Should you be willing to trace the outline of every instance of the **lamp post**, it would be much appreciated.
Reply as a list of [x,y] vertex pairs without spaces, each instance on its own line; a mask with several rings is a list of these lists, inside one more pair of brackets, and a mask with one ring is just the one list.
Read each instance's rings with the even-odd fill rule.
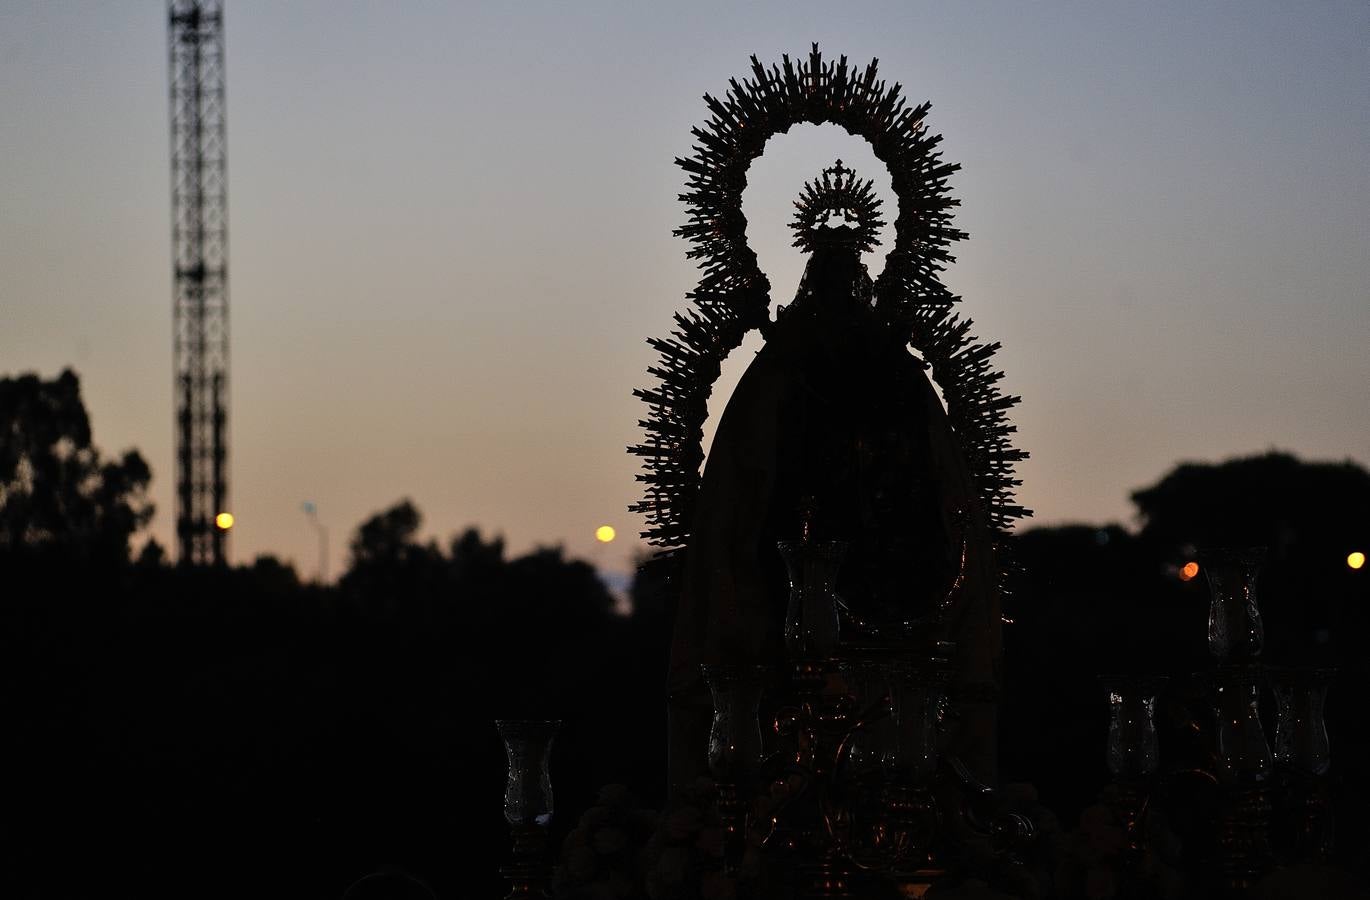
[[318,582],[322,585],[327,584],[328,576],[328,529],[319,521],[316,504],[312,501],[305,501],[301,506],[316,531],[319,543],[319,567]]

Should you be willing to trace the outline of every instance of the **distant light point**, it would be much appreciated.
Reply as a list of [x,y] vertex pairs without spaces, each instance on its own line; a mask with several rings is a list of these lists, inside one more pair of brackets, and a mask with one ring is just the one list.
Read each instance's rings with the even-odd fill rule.
[[601,525],[595,531],[595,536],[596,540],[602,543],[611,543],[616,537],[616,531],[611,525]]
[[1181,580],[1186,582],[1191,580],[1197,576],[1200,570],[1199,564],[1194,561],[1189,561],[1180,569],[1179,576]]
[[234,526],[235,518],[230,512],[221,512],[215,516],[215,525],[222,531],[228,531]]
[[1354,551],[1347,556],[1346,560],[1347,566],[1353,570],[1359,570],[1363,568],[1366,562],[1366,554],[1361,551]]

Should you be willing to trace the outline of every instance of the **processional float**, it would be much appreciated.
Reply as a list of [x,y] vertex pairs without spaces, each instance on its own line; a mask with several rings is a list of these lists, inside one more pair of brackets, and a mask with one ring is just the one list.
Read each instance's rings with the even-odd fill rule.
[[[920,896],[970,883],[991,884],[1011,896],[1043,896],[1021,859],[1036,837],[1031,819],[1007,809],[995,792],[1002,605],[1013,579],[1007,532],[1028,511],[1014,502],[1016,450],[1007,413],[1019,400],[1000,391],[992,359],[999,344],[979,341],[939,277],[964,233],[953,227],[948,179],[960,166],[942,160],[925,103],[914,106],[870,64],[861,69],[824,59],[816,45],[805,60],[753,66],[721,99],[705,95],[710,117],[679,166],[687,172],[685,237],[703,273],[669,337],[654,340],[656,386],[635,392],[649,407],[644,440],[629,450],[643,459],[645,538],[659,550],[652,563],[676,611],[668,677],[669,782],[717,824],[717,847],[687,856],[714,894],[764,898]],[[1209,642],[1218,664],[1210,681],[1217,725],[1214,765],[1187,775],[1223,785],[1226,806],[1215,822],[1217,884],[1228,893],[1246,890],[1274,864],[1268,842],[1272,762],[1255,709],[1259,623],[1250,555],[1227,555],[1204,564],[1215,586]],[[884,222],[874,187],[839,160],[805,185],[795,205],[794,246],[809,256],[797,295],[772,318],[770,285],[748,244],[742,202],[749,167],[773,137],[800,123],[836,125],[865,140],[887,169],[898,206],[882,271],[872,280],[862,262]],[[1108,679],[1112,717],[1106,746],[1137,885],[1146,884],[1145,821],[1159,766],[1153,710],[1162,679]],[[556,722],[500,722],[510,761],[505,813],[515,835],[510,897],[538,895],[546,888],[545,827],[551,808],[547,761]],[[1318,741],[1324,676],[1287,678],[1280,705],[1291,759]],[[728,401],[705,461],[702,432],[721,363],[754,328],[766,339]],[[1298,806],[1304,843],[1318,844],[1326,827],[1314,782],[1304,779]],[[624,882],[609,892],[631,897],[641,888]]]

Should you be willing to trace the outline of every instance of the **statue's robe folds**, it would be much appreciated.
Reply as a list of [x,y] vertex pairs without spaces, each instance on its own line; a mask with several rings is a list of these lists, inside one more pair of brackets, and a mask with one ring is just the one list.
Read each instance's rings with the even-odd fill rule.
[[871,282],[853,247],[821,245],[811,258],[795,302],[783,312],[740,381],[721,418],[704,471],[684,567],[674,628],[669,675],[670,781],[677,787],[706,772],[706,748],[712,705],[698,667],[709,662],[764,664],[784,670],[783,628],[789,584],[776,541],[798,538],[806,509],[814,540],[843,540],[849,545],[837,584],[848,615],[871,625],[931,619],[946,601],[942,624],[928,627],[930,635],[957,642],[953,690],[962,700],[946,746],[985,780],[994,779],[994,695],[1000,649],[1000,622],[989,529],[949,422],[922,365],[873,311]]

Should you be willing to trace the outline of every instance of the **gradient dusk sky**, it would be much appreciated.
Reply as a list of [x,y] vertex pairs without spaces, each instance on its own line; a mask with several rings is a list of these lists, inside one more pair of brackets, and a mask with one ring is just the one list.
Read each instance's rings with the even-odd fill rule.
[[[626,570],[641,522],[625,510],[640,494],[625,446],[638,438],[651,336],[663,335],[698,275],[670,230],[684,220],[675,156],[688,154],[705,92],[721,93],[755,53],[767,64],[814,42],[863,66],[873,55],[914,101],[931,100],[930,129],[943,135],[966,240],[946,277],[982,340],[997,341],[1027,461],[1020,496],[1041,522],[1129,520],[1128,491],[1154,481],[1176,462],[1283,448],[1310,457],[1370,461],[1370,11],[1367,3],[795,3],[779,4],[226,2],[230,225],[232,559],[274,552],[315,573],[315,536],[300,504],[310,499],[331,531],[335,575],[359,520],[408,495],[440,539],[469,524],[506,536],[513,551],[557,542],[611,570]],[[169,156],[165,4],[0,1],[0,373],[78,371],[102,449],[140,448],[154,468],[155,536],[171,547],[173,511]],[[785,227],[801,184],[839,156],[893,199],[868,147],[838,130],[804,127],[774,140],[754,167],[745,201],[752,242],[781,302],[789,302],[803,266]],[[729,359],[726,378],[738,378],[755,340]],[[620,540],[596,546],[594,528],[614,524]]]

